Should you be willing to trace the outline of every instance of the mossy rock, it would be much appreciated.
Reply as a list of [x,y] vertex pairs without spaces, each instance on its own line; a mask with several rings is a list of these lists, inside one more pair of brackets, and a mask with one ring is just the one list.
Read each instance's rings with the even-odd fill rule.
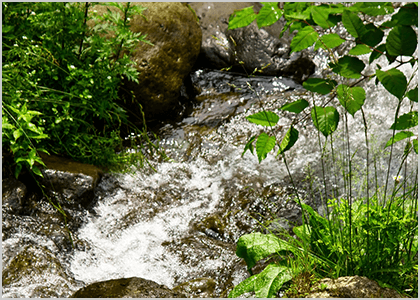
[[[133,2],[132,4],[148,8],[143,13],[146,19],[137,14],[130,22],[131,30],[135,33],[147,34],[147,38],[153,45],[139,43],[130,57],[136,64],[135,66],[140,73],[137,83],[126,81],[123,90],[133,91],[134,99],[131,97],[131,93],[123,93],[122,95],[127,101],[124,106],[130,111],[140,116],[137,102],[141,103],[147,118],[162,116],[177,107],[181,87],[185,78],[190,72],[199,54],[202,36],[201,30],[193,11],[185,4],[173,2]],[[96,5],[89,10],[96,11],[100,14],[106,12],[108,8],[112,11],[122,14],[118,8]]]
[[175,292],[164,286],[150,280],[148,280],[141,278],[133,277],[131,278],[116,279],[93,283],[77,291],[71,298],[186,298],[185,294],[179,292]]

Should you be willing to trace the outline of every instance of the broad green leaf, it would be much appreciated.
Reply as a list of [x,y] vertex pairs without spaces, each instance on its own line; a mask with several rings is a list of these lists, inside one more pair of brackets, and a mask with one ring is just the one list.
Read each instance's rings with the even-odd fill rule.
[[39,168],[36,166],[32,166],[32,169],[33,173],[41,177],[43,177],[43,175]]
[[395,123],[390,127],[390,129],[401,130],[408,129],[418,125],[418,112],[416,111],[412,111],[410,112],[405,114],[399,117]]
[[413,147],[415,151],[416,154],[418,154],[418,139],[414,139],[416,140],[413,140]]
[[372,50],[367,46],[363,44],[358,44],[349,51],[349,55],[361,55],[366,54],[372,52]]
[[236,255],[239,257],[244,259],[246,263],[249,270],[253,268],[258,261],[280,251],[291,251],[295,250],[284,241],[272,234],[250,233],[252,234],[246,234],[242,236],[238,239],[237,246]]
[[265,133],[264,132],[259,135],[259,136],[256,143],[256,151],[260,164],[262,160],[266,158],[268,153],[274,148],[276,142],[276,138],[273,136],[269,136]]
[[264,110],[255,114],[246,117],[247,120],[255,124],[261,125],[264,126],[275,126],[279,120],[279,116],[273,112]]
[[390,138],[390,139],[386,144],[384,148],[386,148],[395,143],[406,138],[410,137],[414,135],[412,132],[408,131],[402,131],[395,134],[395,136]]
[[384,34],[384,32],[380,29],[375,26],[371,23],[370,23],[365,26],[366,30],[366,31],[360,38],[361,42],[369,46],[374,47],[382,41]]
[[309,104],[306,100],[302,99],[300,99],[290,103],[288,103],[282,106],[280,109],[283,110],[296,113],[297,114],[304,110],[305,108],[309,106]]
[[247,143],[242,154],[242,158],[248,149],[253,154],[254,154],[253,151],[253,147],[252,143],[253,143],[256,137],[256,135],[255,135],[250,138],[250,139]]
[[392,21],[396,22],[399,25],[409,25],[407,26],[413,25],[418,26],[418,8],[414,3],[410,3],[400,8],[398,12],[394,15],[392,17]]
[[318,33],[311,27],[313,26],[307,26],[300,30],[292,40],[290,45],[291,49],[291,52],[297,52],[305,49],[311,46],[315,43],[318,38]]
[[245,293],[251,292],[255,291],[255,283],[258,278],[260,274],[256,274],[248,278],[241,282],[233,288],[231,292],[229,293],[228,298],[237,298]]
[[360,9],[360,11],[368,15],[373,16],[383,15],[393,13],[394,9],[391,2],[359,2],[354,5],[354,6]]
[[389,34],[386,41],[386,45],[387,53],[393,56],[403,55],[407,56],[411,56],[415,51],[417,47],[417,36],[415,32],[411,26],[404,26],[400,25],[393,28]]
[[239,28],[247,26],[253,22],[257,16],[254,11],[252,6],[236,11],[230,16],[229,21],[228,29],[232,29]]
[[345,56],[339,59],[337,64],[335,64],[331,63],[330,65],[335,73],[342,75],[344,77],[357,79],[361,77],[361,73],[365,67],[365,64],[359,59],[355,57]]
[[343,14],[342,15],[342,22],[347,31],[354,37],[356,38],[361,36],[366,33],[366,29],[364,25],[362,20],[354,13],[348,10],[344,10]]
[[414,102],[418,102],[418,87],[415,88],[411,90],[407,93],[407,97],[412,101]]
[[312,18],[316,24],[320,26],[325,29],[329,28],[335,25],[334,23],[333,23],[328,19],[330,10],[329,7],[325,6],[312,6],[311,8],[311,12]]
[[271,3],[267,2],[263,2],[264,5],[259,12],[257,16],[257,24],[259,28],[272,25],[280,19],[282,15],[282,10],[278,8],[278,4],[277,2]]
[[376,75],[379,80],[388,92],[395,96],[400,100],[403,96],[407,86],[407,81],[405,76],[402,72],[397,69],[394,68],[386,71],[378,70],[376,70]]
[[340,104],[354,117],[354,115],[362,106],[366,97],[365,90],[361,87],[353,87],[351,88],[347,86],[342,84],[337,87],[337,93]]
[[19,137],[23,135],[23,133],[21,129],[16,129],[13,133],[13,138],[14,136],[15,140],[19,139]]
[[369,58],[369,64],[371,64],[374,60],[378,58],[384,53],[385,53],[386,49],[386,45],[385,44],[381,44],[373,50]]
[[259,274],[255,283],[255,296],[258,298],[275,298],[277,293],[286,281],[290,281],[292,278],[290,269],[284,266],[279,265],[274,263],[271,263]]
[[17,179],[19,175],[22,168],[22,164],[19,164],[19,162],[16,166],[15,170],[15,174],[14,174],[16,179]]
[[287,267],[278,265],[272,263],[267,266],[261,273],[254,275],[246,279],[233,288],[233,290],[229,293],[228,298],[236,298],[248,292],[255,292],[255,296],[258,298],[271,298],[275,297],[277,293],[280,289],[284,283],[292,279],[289,269]]
[[333,88],[337,85],[337,81],[333,80],[317,78],[310,78],[303,82],[303,87],[308,90],[314,92],[324,95],[325,95],[331,92]]
[[280,155],[287,151],[294,145],[298,138],[299,133],[292,125],[285,135],[280,145],[280,147],[277,155]]
[[340,37],[338,34],[332,33],[334,34],[327,34],[322,36],[321,39],[327,47],[332,48],[334,48],[342,44],[345,40],[341,38]]
[[334,107],[323,107],[315,106],[311,111],[311,116],[314,124],[317,129],[326,137],[335,131],[338,125],[339,119],[339,115],[337,111]]

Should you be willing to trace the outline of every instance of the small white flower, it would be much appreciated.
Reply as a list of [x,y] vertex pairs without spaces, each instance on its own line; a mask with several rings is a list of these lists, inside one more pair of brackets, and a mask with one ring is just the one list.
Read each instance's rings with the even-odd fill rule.
[[111,80],[111,76],[108,76],[107,79],[110,80]]
[[37,14],[33,11],[32,10],[31,15],[35,15]]
[[15,47],[18,47],[18,44],[14,44]]
[[70,66],[71,69],[75,69],[75,66],[73,65]]
[[402,178],[402,176],[398,176],[397,178],[397,176],[393,176],[393,178],[396,184],[400,183],[400,182]]
[[27,37],[26,36],[22,36],[22,39],[27,39]]
[[127,18],[127,21],[130,21],[130,18]]

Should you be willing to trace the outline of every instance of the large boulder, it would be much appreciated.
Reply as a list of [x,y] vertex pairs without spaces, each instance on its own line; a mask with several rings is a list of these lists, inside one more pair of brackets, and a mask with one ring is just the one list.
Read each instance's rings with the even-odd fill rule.
[[[161,116],[172,110],[177,106],[181,87],[185,78],[190,72],[199,54],[202,36],[201,30],[193,11],[185,4],[170,2],[133,2],[133,4],[148,8],[143,13],[146,19],[137,14],[130,22],[131,30],[136,33],[147,34],[147,38],[153,45],[139,43],[131,57],[136,64],[135,66],[140,73],[138,83],[126,81],[122,90],[127,90],[133,92],[134,100],[131,96],[131,92],[122,94],[126,101],[129,111],[140,116],[137,101],[141,103],[147,118]],[[121,13],[118,8],[96,5],[90,9],[102,14],[108,10]]]
[[71,298],[186,298],[185,294],[181,292],[175,292],[164,286],[150,280],[148,280],[141,278],[134,277],[130,278],[116,279],[93,283],[77,291]]
[[311,290],[311,292],[306,295],[306,298],[399,298],[404,297],[394,290],[380,287],[377,282],[362,276],[346,276],[335,279],[326,278],[319,281]]
[[[223,68],[233,66],[236,71],[243,71],[241,67],[245,67],[247,73],[251,73],[255,68],[259,69],[270,64],[263,70],[262,75],[279,76],[284,76],[289,77],[300,83],[307,79],[315,70],[315,65],[312,61],[309,52],[303,51],[296,53],[290,53],[290,43],[293,35],[286,31],[282,38],[278,38],[285,23],[284,17],[276,23],[269,27],[258,28],[255,21],[246,27],[232,30],[228,30],[228,24],[229,16],[235,11],[252,5],[257,13],[261,7],[261,4],[248,2],[220,3],[191,3],[191,7],[195,9],[200,22],[203,34],[203,39],[201,51],[197,66],[201,68]],[[245,63],[239,65],[239,60]]]

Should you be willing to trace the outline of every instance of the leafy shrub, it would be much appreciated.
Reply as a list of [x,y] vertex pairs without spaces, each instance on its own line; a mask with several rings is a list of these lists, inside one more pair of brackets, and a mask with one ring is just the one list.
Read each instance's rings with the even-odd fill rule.
[[[142,149],[145,142],[152,150],[157,148],[147,136],[146,127],[139,129],[130,124],[125,109],[117,103],[119,86],[123,77],[136,82],[138,73],[129,57],[129,53],[138,42],[150,43],[143,34],[130,32],[129,19],[136,13],[140,14],[145,8],[134,5],[118,3],[109,3],[122,11],[122,15],[110,11],[102,16],[88,14],[90,3],[70,3],[56,2],[18,3],[2,3],[3,11],[3,74],[2,145],[5,152],[12,152],[15,163],[15,176],[17,177],[24,166],[38,175],[42,175],[34,163],[43,163],[37,151],[53,153],[69,156],[80,161],[108,167],[115,166],[129,158],[123,154],[117,155],[116,150],[123,150],[123,141],[122,130],[127,128],[137,136],[136,142]],[[142,166],[145,158],[140,148],[136,157]],[[88,28],[87,23],[92,17],[95,25]]]
[[[322,48],[329,54],[331,76],[324,78],[310,78],[302,84],[304,88],[325,97],[324,103],[313,103],[309,115],[316,129],[325,137],[323,146],[320,133],[318,137],[324,181],[326,214],[322,217],[309,206],[303,203],[296,190],[296,201],[302,209],[302,225],[293,229],[297,237],[269,235],[254,233],[242,236],[237,243],[237,255],[245,260],[252,276],[242,282],[231,291],[229,297],[237,297],[246,292],[255,292],[257,297],[274,297],[283,284],[297,274],[310,271],[320,276],[335,277],[349,275],[363,275],[413,296],[417,296],[418,263],[417,258],[418,245],[417,186],[408,187],[398,179],[403,165],[411,152],[418,154],[418,138],[416,133],[408,130],[418,125],[418,112],[413,109],[413,102],[417,102],[418,87],[409,90],[415,71],[408,79],[398,68],[405,64],[418,65],[418,59],[415,55],[417,44],[417,35],[412,27],[417,25],[418,12],[417,3],[410,3],[403,6],[388,20],[376,27],[371,17],[395,13],[392,3],[318,4],[297,2],[284,4],[284,8],[280,9],[277,3],[265,3],[257,15],[251,7],[234,12],[229,19],[229,29],[247,26],[256,19],[259,27],[268,26],[276,22],[283,15],[286,21],[282,34],[288,29],[298,31],[291,42],[291,52],[297,52],[313,46],[315,50]],[[366,165],[366,197],[354,200],[353,193],[354,170],[348,127],[348,115],[361,114],[364,121],[367,165],[371,159],[369,151],[368,127],[363,107],[366,97],[365,90],[357,84],[373,78],[377,84],[381,83],[387,91],[399,100],[393,117],[392,136],[386,143],[385,148],[391,147],[385,186],[381,195],[377,181],[374,195],[368,187],[372,177]],[[285,153],[294,146],[299,137],[299,131],[291,124],[281,142],[276,140],[275,126],[280,118],[275,112],[264,110],[247,117],[250,122],[266,127],[271,130],[251,137],[245,147],[243,154],[248,150],[254,153],[254,145],[260,163],[277,145],[277,156],[283,159],[293,185],[293,180],[288,167]],[[345,132],[345,146],[343,153],[345,168],[342,172],[345,187],[345,198],[329,200],[324,169],[325,159],[325,146],[336,130],[341,116],[344,120]],[[390,174],[390,165],[394,144],[404,140],[406,145],[391,194],[387,194]],[[396,62],[397,67],[382,69],[378,65],[375,73],[364,72],[366,64],[356,56],[370,53],[369,65],[384,54],[390,64]],[[279,263],[270,264],[261,273],[252,275],[252,268],[257,261],[268,257],[276,253],[280,259]],[[301,114],[310,104],[304,98],[282,106],[281,110]],[[350,39],[356,45],[340,58],[333,49]],[[411,101],[411,111],[400,116],[400,109],[403,101]],[[347,32],[342,35],[332,33],[332,29],[340,21]],[[339,106],[328,105],[334,97],[338,100]],[[381,44],[386,32],[386,42]]]

